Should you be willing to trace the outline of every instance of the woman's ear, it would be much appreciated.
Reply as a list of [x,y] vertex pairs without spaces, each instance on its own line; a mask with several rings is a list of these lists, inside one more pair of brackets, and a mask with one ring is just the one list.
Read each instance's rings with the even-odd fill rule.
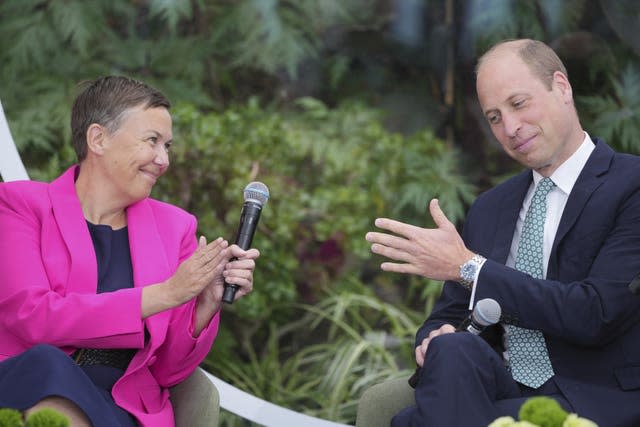
[[98,155],[103,155],[105,147],[106,132],[104,128],[100,125],[96,123],[92,123],[88,128],[86,133],[86,137],[88,150]]

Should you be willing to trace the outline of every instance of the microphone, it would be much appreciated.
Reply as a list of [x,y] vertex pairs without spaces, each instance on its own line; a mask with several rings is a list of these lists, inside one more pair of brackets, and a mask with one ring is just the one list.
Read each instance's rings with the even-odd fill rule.
[[466,331],[478,335],[487,327],[496,323],[500,320],[501,314],[501,307],[494,299],[486,298],[477,302],[471,314],[460,324],[456,330],[456,332]]
[[[262,208],[269,199],[269,191],[267,186],[261,182],[251,182],[245,188],[243,193],[244,201],[240,216],[240,222],[236,237],[235,242],[241,249],[246,250],[250,248],[253,237],[258,224]],[[229,284],[225,281],[222,301],[229,304],[233,303],[238,286],[234,284]],[[235,260],[235,257],[231,261]]]
[[[468,332],[477,335],[481,334],[486,327],[498,323],[501,316],[501,307],[494,299],[486,298],[477,302],[471,314],[456,328],[456,332]],[[418,366],[415,372],[408,380],[409,385],[413,388],[415,388],[417,384],[421,367]]]

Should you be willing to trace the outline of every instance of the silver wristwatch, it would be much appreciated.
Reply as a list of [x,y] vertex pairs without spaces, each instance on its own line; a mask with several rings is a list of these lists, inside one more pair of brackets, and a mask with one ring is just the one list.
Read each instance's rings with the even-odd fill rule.
[[459,270],[461,278],[459,282],[462,286],[469,290],[471,290],[476,276],[479,269],[483,264],[486,258],[476,253],[471,259],[461,265],[460,266]]

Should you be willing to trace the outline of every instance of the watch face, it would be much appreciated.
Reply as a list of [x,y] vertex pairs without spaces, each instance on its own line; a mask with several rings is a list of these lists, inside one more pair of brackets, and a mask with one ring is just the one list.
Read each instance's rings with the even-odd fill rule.
[[464,264],[461,270],[461,276],[464,280],[471,281],[473,280],[475,275],[476,265],[472,263],[466,263],[468,264]]

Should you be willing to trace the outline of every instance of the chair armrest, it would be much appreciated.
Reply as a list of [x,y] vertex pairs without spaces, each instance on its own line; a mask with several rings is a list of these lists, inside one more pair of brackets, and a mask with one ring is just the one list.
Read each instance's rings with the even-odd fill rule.
[[219,395],[215,386],[207,377],[201,368],[197,368],[190,376],[180,383],[170,389],[171,401],[173,406],[176,425],[178,427],[214,427],[218,425],[219,409]]
[[406,378],[400,378],[386,381],[371,387],[364,392],[359,400],[356,419],[356,427],[389,427],[392,417],[405,408],[415,404],[414,389],[409,386]]

